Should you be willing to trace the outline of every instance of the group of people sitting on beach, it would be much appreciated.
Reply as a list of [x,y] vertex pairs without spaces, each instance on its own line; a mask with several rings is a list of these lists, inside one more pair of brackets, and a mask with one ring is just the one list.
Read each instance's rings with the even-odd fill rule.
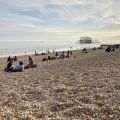
[[42,61],[46,61],[51,60],[61,59],[70,58],[71,54],[72,56],[72,51],[67,51],[66,54],[63,50],[59,56],[59,53],[57,52],[55,52],[55,56],[54,57],[48,56],[48,58],[43,58]]
[[14,60],[12,59],[8,59],[11,57],[9,56],[7,60],[7,66],[4,71],[9,72],[20,72],[24,71],[24,69],[32,68],[37,67],[37,66],[34,61],[32,57],[30,55],[28,58],[28,63],[25,67],[23,61],[20,61],[18,65],[14,66],[13,63]]
[[58,52],[55,53],[56,59],[61,59],[70,58],[71,54],[72,56],[72,51],[67,51],[66,54],[63,50],[62,52],[59,56]]
[[[98,48],[94,47],[93,46],[92,50],[103,49],[103,47],[101,45],[100,47],[96,47]],[[83,48],[82,52],[84,53],[88,53],[88,49],[87,48]]]
[[17,56],[14,56],[12,59],[10,56],[7,58],[7,62],[12,61],[10,60],[17,61]]
[[106,48],[105,52],[110,52],[114,51],[119,48],[119,45],[110,45]]
[[[105,52],[110,52],[114,51],[119,48],[119,45],[108,45],[106,49],[105,48]],[[102,49],[103,49],[103,47],[101,46],[97,48],[95,47],[91,50]],[[88,51],[85,47],[82,51],[84,53],[88,53]]]

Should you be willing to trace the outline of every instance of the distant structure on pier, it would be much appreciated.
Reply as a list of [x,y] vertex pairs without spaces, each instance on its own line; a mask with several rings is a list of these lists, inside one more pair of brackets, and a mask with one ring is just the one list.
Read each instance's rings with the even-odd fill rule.
[[92,38],[90,37],[82,36],[84,37],[80,37],[79,43],[89,43],[89,44],[93,42]]

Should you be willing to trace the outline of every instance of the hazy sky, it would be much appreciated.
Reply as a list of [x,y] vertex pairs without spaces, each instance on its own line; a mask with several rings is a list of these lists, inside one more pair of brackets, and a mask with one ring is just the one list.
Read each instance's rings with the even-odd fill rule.
[[80,36],[87,35],[99,40],[105,41],[114,40],[120,40],[120,0],[0,0],[0,39],[1,41],[10,40],[64,40],[62,41],[69,40],[78,40]]

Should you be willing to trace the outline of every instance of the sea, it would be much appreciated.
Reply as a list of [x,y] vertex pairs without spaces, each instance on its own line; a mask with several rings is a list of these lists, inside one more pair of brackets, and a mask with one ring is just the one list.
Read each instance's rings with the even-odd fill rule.
[[34,54],[35,52],[35,51],[40,54],[40,53],[48,51],[48,50],[52,52],[53,50],[56,51],[63,51],[72,50],[79,49],[88,48],[99,47],[100,45],[100,43],[83,44],[81,44],[77,43],[79,42],[71,41],[65,41],[67,42],[63,41],[0,41],[0,57],[16,56],[21,55],[30,54]]

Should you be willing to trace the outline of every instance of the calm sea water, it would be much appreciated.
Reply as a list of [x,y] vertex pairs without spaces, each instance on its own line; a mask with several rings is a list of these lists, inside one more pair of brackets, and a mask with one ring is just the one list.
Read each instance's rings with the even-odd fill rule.
[[39,53],[44,52],[47,50],[53,51],[53,49],[56,49],[56,51],[69,50],[76,49],[91,48],[100,46],[100,43],[88,44],[79,44],[75,42],[65,42],[61,41],[63,42],[53,41],[8,41],[4,42],[0,42],[0,57],[14,56],[17,55],[15,56],[20,55],[24,55],[26,51],[26,54],[32,54],[36,51],[35,50]]

